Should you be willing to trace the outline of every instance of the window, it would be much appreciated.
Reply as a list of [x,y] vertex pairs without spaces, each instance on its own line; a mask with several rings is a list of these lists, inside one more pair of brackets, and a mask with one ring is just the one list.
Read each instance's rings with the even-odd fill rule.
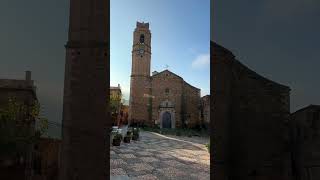
[[144,34],[141,34],[140,37],[140,43],[144,43]]
[[165,91],[166,95],[170,94],[169,93],[169,88],[166,88]]

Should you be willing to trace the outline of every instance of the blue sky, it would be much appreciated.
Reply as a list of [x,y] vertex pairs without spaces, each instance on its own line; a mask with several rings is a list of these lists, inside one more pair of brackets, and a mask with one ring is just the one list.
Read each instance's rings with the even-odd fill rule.
[[133,37],[133,33],[137,21],[149,22],[152,35],[152,44],[151,71],[160,71],[165,70],[165,65],[169,66],[169,70],[184,78],[188,83],[201,89],[201,95],[210,94],[210,58],[209,54],[210,32],[210,0],[161,0],[156,1],[144,0],[111,0],[111,14],[110,35],[111,39],[110,46],[110,86],[116,86],[120,83],[125,99],[128,100],[129,95],[131,67],[132,60],[131,55]]

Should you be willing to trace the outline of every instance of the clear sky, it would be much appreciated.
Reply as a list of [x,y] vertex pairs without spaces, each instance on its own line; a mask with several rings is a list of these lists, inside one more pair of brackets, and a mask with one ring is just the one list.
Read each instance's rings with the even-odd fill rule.
[[116,86],[120,83],[124,96],[127,101],[129,97],[131,68],[132,59],[131,54],[133,37],[133,33],[137,21],[149,22],[152,35],[151,46],[152,46],[151,71],[160,71],[165,70],[165,66],[168,65],[168,69],[180,76],[188,83],[201,89],[201,95],[210,94],[210,47],[210,1],[208,0],[152,0],[111,0],[111,27],[110,70],[110,86]]
[[320,104],[320,73],[319,69],[320,65],[320,60],[319,56],[320,48],[320,25],[319,21],[320,17],[320,1],[316,0],[265,0],[253,1],[247,0],[243,1],[231,0],[214,0],[213,8],[212,29],[212,39],[230,50],[235,54],[237,59],[258,73],[270,79],[290,87],[291,89],[291,111],[295,111],[310,104]]

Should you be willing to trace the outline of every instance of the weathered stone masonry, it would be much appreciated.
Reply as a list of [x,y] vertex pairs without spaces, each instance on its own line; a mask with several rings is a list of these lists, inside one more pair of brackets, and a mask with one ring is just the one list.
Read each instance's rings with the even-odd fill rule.
[[68,41],[66,45],[66,56],[65,75],[63,105],[63,118],[61,159],[60,170],[60,176],[61,180],[70,180],[72,179],[85,180],[93,179],[98,180],[106,179],[108,171],[106,159],[106,153],[109,151],[107,145],[106,131],[107,126],[111,126],[110,116],[106,115],[108,111],[107,106],[108,101],[107,94],[109,94],[108,81],[109,76],[107,72],[109,68],[109,26],[109,2],[106,0],[84,0],[78,1],[70,0],[70,15]]
[[287,146],[289,141],[288,134],[288,124],[290,112],[289,99],[289,88],[269,80],[259,75],[236,60],[234,55],[226,49],[212,42],[211,47],[212,54],[211,58],[214,77],[212,82],[213,90],[213,109],[212,124],[214,136],[213,138],[214,144],[213,162],[214,170],[213,175],[215,179],[246,179],[255,177],[255,179],[261,178],[278,179],[288,179],[290,168],[289,153]]

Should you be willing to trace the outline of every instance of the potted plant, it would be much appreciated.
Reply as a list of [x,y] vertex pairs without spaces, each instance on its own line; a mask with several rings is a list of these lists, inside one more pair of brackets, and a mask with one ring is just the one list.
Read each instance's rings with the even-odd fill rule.
[[131,131],[127,131],[127,135],[124,137],[123,141],[126,143],[130,143],[130,141],[132,137],[132,132]]
[[131,131],[127,131],[127,136],[132,137],[133,132]]
[[127,134],[127,135],[131,136],[130,135],[132,136],[133,132],[133,129],[130,127],[129,129],[128,127]]
[[113,129],[111,132],[110,141],[112,144],[114,137],[118,134],[118,130],[117,129]]
[[131,137],[127,135],[127,136],[124,137],[123,141],[126,143],[130,143]]
[[132,140],[138,140],[139,138],[139,129],[137,128],[135,128],[133,129]]
[[122,135],[119,133],[118,133],[114,136],[112,144],[114,146],[120,146],[120,144],[122,140]]

